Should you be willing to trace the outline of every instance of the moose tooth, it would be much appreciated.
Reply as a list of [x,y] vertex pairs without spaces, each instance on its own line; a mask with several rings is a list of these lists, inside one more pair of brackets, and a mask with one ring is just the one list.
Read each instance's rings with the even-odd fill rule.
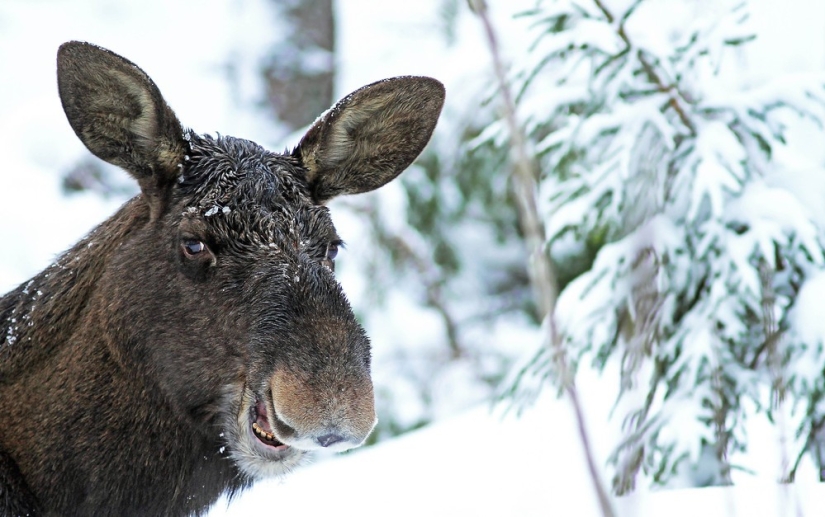
[[265,432],[256,422],[252,422],[252,427],[256,434],[265,439],[272,441],[277,441],[273,433]]

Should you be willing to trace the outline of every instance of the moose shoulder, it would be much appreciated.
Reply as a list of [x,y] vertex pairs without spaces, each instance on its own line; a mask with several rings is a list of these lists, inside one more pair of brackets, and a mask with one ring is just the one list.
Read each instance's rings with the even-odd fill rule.
[[60,46],[57,62],[59,92],[70,126],[93,154],[128,171],[138,182],[142,192],[45,270],[0,299],[0,515],[183,515],[203,513],[223,492],[236,492],[257,478],[289,472],[313,448],[344,450],[361,445],[375,425],[375,413],[370,371],[370,345],[332,271],[340,241],[324,203],[335,196],[375,190],[402,173],[428,142],[444,101],[443,85],[426,77],[400,77],[377,82],[353,92],[322,116],[291,153],[278,155],[242,138],[202,136],[183,128],[151,79],[133,63],[107,50],[86,43],[72,42]]

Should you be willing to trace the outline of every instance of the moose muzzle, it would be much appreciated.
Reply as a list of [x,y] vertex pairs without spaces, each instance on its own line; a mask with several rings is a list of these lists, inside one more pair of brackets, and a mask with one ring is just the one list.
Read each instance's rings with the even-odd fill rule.
[[313,375],[280,367],[271,378],[271,389],[274,413],[268,416],[272,434],[282,443],[303,450],[311,450],[325,448],[335,451],[343,451],[362,445],[377,422],[374,405],[374,396],[369,372],[340,371],[333,366]]

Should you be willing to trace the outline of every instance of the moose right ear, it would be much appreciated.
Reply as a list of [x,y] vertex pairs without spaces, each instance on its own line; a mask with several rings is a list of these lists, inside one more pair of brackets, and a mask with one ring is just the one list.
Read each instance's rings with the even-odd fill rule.
[[363,87],[346,96],[313,124],[294,151],[307,170],[307,179],[314,200],[319,204],[341,194],[353,194],[371,191],[382,186],[393,179],[409,166],[424,148],[433,132],[445,99],[445,88],[439,81],[431,78],[406,76],[387,79]]
[[57,69],[59,93],[68,121],[78,137],[94,155],[112,164],[122,167],[139,181],[142,191],[150,198],[178,175],[177,166],[184,159],[186,147],[181,124],[150,77],[133,63],[115,53],[88,43],[72,41],[60,46],[57,57]]

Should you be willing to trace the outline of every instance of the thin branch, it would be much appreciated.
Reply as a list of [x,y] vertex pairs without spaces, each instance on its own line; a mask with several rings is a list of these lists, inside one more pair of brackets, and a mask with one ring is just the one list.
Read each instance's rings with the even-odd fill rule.
[[554,316],[557,291],[555,275],[545,248],[545,231],[538,212],[536,199],[537,187],[537,168],[532,156],[527,151],[526,140],[517,119],[514,99],[506,76],[495,30],[489,16],[485,0],[468,0],[470,9],[477,15],[483,26],[504,107],[504,115],[511,137],[512,181],[519,213],[519,220],[529,253],[529,272],[538,308],[546,317],[549,339],[561,379],[562,388],[569,398],[574,410],[579,436],[583,446],[590,476],[604,517],[612,517],[616,514],[600,476],[581,404],[571,369],[567,363],[566,351],[558,331]]

